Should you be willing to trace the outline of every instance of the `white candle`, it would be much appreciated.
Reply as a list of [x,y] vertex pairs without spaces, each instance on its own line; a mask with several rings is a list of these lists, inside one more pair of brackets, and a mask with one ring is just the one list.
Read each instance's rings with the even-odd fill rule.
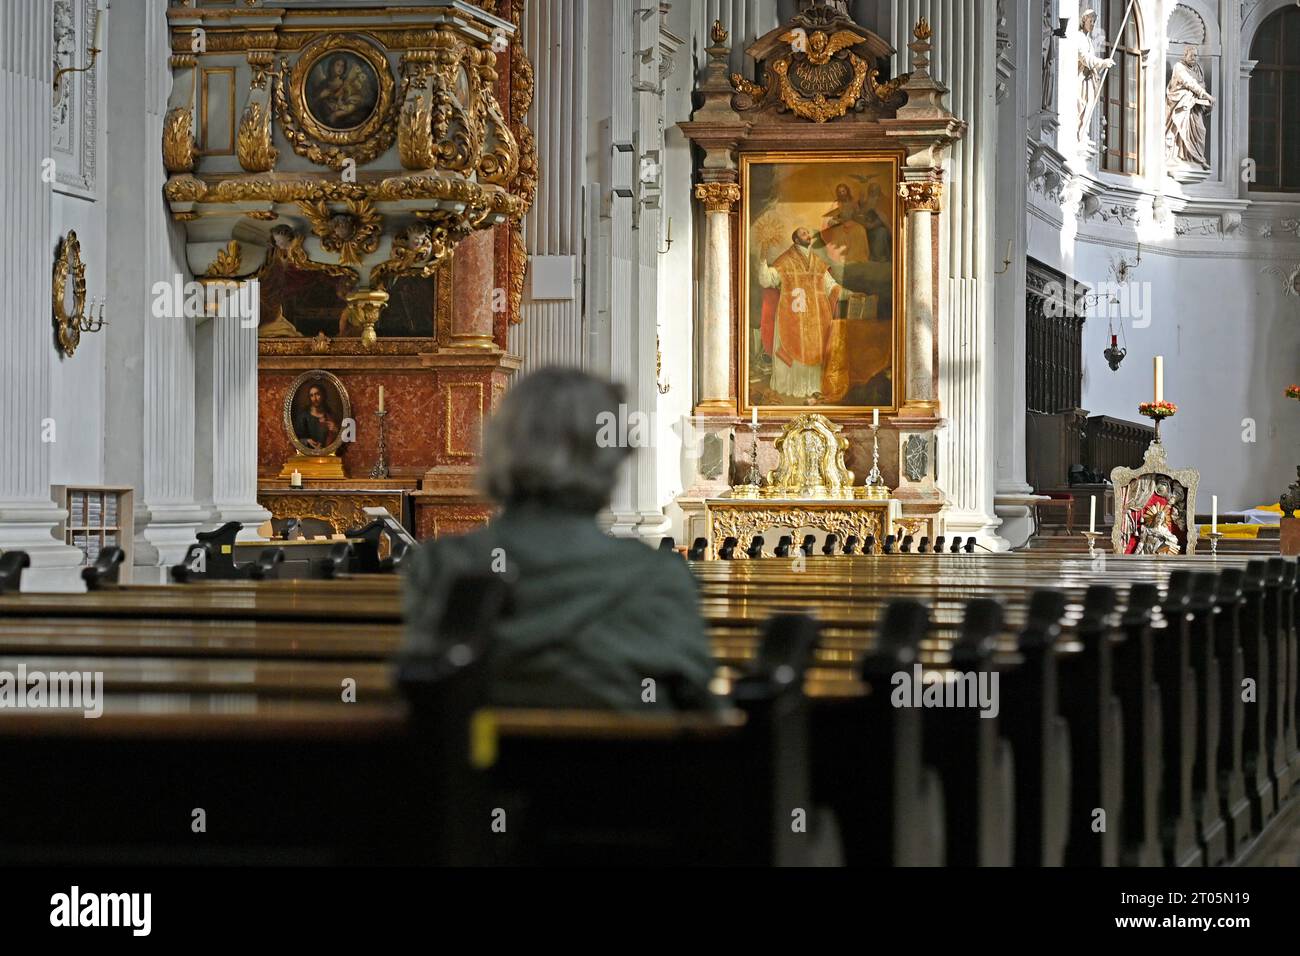
[[296,468],[291,475],[291,487],[297,488],[302,487],[302,475]]
[[385,410],[384,395],[384,386],[380,385],[378,395],[378,410],[381,412]]
[[94,37],[92,45],[94,49],[101,50],[103,21],[103,10],[96,9],[96,13]]
[[1164,381],[1163,356],[1157,355],[1154,359],[1154,379],[1155,401],[1159,402],[1163,400],[1163,387]]
[[1090,499],[1090,514],[1089,531],[1095,533],[1096,531],[1096,497],[1092,496]]
[[758,425],[758,411],[757,406],[753,406],[751,410],[752,412],[751,422],[752,426],[756,428]]
[[1217,533],[1218,500],[1217,495],[1212,495],[1212,532]]
[[872,422],[873,428],[879,428],[879,409],[875,408],[873,411]]

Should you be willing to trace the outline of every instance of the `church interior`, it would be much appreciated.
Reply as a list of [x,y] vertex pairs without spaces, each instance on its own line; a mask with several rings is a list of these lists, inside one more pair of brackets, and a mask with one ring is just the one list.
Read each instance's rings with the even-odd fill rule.
[[0,849],[5,865],[625,865],[1274,868],[1300,865],[1300,581],[1300,120],[1300,6],[1290,0],[3,0],[0,4],[0,422],[0,753]]

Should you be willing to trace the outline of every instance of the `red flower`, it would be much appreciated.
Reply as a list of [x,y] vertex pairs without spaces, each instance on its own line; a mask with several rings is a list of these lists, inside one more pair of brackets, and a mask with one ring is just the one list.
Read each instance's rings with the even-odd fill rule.
[[1140,415],[1154,419],[1161,419],[1171,417],[1177,412],[1177,405],[1171,402],[1161,401],[1146,402],[1139,404],[1138,409]]

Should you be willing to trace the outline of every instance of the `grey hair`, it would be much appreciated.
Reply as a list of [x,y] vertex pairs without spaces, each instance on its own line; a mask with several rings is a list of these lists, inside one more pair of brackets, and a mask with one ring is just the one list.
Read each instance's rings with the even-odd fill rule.
[[511,388],[485,430],[479,485],[489,497],[501,504],[535,503],[551,508],[594,514],[609,504],[620,468],[633,451],[625,441],[613,443],[597,440],[603,424],[613,415],[615,422],[624,420],[625,394],[623,387],[573,368],[547,367],[524,377]]

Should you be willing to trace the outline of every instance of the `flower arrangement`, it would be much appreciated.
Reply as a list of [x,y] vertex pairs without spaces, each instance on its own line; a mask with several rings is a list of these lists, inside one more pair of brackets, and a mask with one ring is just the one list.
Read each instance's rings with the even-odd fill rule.
[[1300,400],[1300,385],[1294,385],[1294,384],[1287,387],[1285,391],[1286,397],[1297,400]]
[[1140,403],[1138,407],[1139,414],[1157,421],[1174,416],[1177,411],[1177,404],[1162,400]]

